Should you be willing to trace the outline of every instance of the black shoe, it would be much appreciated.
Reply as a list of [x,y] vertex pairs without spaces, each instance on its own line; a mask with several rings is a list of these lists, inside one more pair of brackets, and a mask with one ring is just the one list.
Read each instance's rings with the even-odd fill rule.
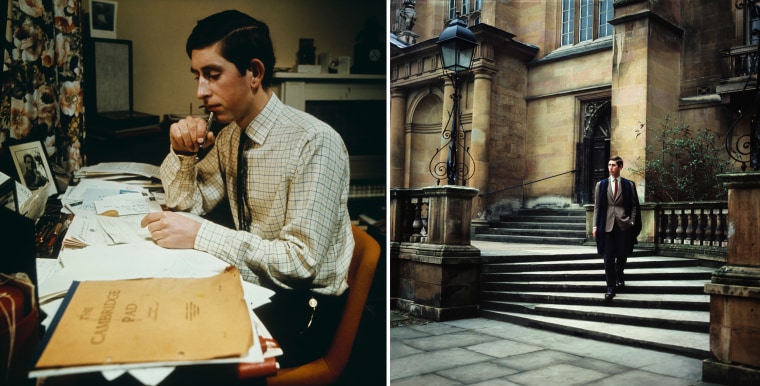
[[619,289],[623,289],[625,286],[625,282],[621,280],[616,283],[616,288]]
[[605,300],[611,300],[615,297],[615,293],[614,289],[610,288],[608,288],[606,293],[605,294]]

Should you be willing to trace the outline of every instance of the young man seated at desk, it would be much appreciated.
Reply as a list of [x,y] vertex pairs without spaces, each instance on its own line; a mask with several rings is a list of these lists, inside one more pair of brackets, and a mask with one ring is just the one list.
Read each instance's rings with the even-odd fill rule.
[[291,367],[321,357],[328,348],[345,304],[347,292],[347,273],[354,245],[347,205],[349,185],[349,166],[347,150],[339,134],[326,124],[307,114],[284,105],[270,89],[275,59],[267,25],[238,11],[224,11],[199,21],[188,38],[186,48],[197,83],[197,96],[218,121],[228,125],[216,135],[208,130],[206,120],[190,116],[170,126],[171,150],[160,167],[168,208],[205,215],[221,202],[228,202],[237,229],[231,229],[206,220],[200,222],[170,211],[149,214],[141,221],[158,245],[167,248],[194,248],[209,253],[239,269],[244,279],[276,291],[271,303],[254,310],[282,347],[285,355],[279,359],[281,367]]

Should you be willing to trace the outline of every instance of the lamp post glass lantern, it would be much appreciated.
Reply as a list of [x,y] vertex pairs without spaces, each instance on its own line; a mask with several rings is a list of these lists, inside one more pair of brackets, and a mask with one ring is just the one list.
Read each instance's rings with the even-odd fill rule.
[[457,73],[462,71],[469,70],[477,43],[474,35],[460,18],[454,18],[442,32],[437,43],[439,46],[443,63],[443,68]]
[[449,153],[445,165],[441,162],[436,162],[439,154],[445,146],[438,149],[430,162],[429,169],[432,176],[437,179],[438,185],[445,176],[449,185],[456,185],[460,178],[463,185],[474,175],[474,167],[470,168],[474,163],[460,162],[457,153],[460,146],[472,160],[469,150],[465,145],[465,133],[459,130],[458,126],[461,121],[461,112],[459,108],[459,100],[461,96],[459,90],[460,73],[470,69],[477,44],[474,33],[468,29],[464,22],[457,17],[450,21],[446,28],[442,31],[437,42],[442,60],[443,73],[451,79],[453,87],[451,121],[451,129],[443,131],[442,135],[448,142]]

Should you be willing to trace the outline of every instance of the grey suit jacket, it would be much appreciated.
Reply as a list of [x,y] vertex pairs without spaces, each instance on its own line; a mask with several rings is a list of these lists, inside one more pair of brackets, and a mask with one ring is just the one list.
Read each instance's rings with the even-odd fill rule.
[[[637,206],[638,198],[634,183],[631,181],[620,177],[618,182],[620,191],[619,190],[617,198],[613,198],[613,184],[609,182],[606,192],[607,205],[605,227],[604,232],[611,232],[615,222],[621,230],[626,230],[632,228],[638,215]],[[593,219],[593,227],[597,227],[597,222],[599,206],[599,189],[601,181],[595,185],[595,201]],[[622,189],[628,189],[629,195],[632,202],[632,209],[630,215],[626,215],[623,201],[624,195]],[[598,228],[597,232],[601,231]]]

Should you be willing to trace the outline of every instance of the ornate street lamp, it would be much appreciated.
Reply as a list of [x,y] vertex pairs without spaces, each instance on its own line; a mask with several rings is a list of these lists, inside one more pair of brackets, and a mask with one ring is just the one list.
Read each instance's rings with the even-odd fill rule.
[[469,155],[469,148],[465,148],[465,133],[458,128],[461,121],[461,112],[459,108],[459,101],[461,96],[459,92],[460,74],[470,69],[477,44],[474,34],[469,30],[464,22],[458,16],[452,19],[441,33],[437,42],[442,60],[443,73],[451,79],[453,86],[453,105],[451,115],[451,130],[444,129],[442,136],[448,139],[449,154],[445,165],[441,162],[435,162],[443,148],[438,149],[430,162],[429,169],[432,176],[437,179],[438,183],[445,177],[450,185],[457,185],[457,180],[461,178],[463,185],[474,173],[474,167],[470,169],[467,162],[458,162],[457,152],[460,147]]

